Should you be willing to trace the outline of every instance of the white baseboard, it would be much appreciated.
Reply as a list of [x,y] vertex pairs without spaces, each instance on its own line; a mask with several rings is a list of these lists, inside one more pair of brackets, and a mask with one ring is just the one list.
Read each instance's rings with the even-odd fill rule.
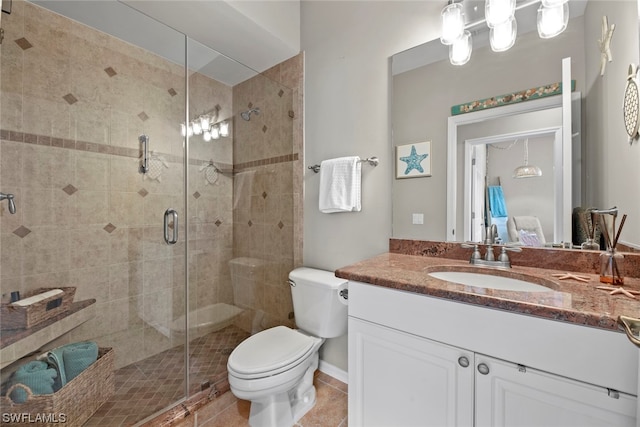
[[345,371],[333,365],[322,360],[319,360],[319,370],[324,373],[348,385],[348,372]]

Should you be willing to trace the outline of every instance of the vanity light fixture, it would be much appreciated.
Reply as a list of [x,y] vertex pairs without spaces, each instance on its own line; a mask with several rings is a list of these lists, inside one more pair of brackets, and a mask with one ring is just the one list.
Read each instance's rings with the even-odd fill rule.
[[472,48],[471,35],[468,30],[485,22],[490,30],[490,41],[491,49],[496,52],[502,52],[511,48],[515,43],[517,32],[517,23],[515,17],[516,10],[540,3],[537,16],[537,25],[539,36],[543,38],[552,38],[563,32],[567,27],[569,16],[568,0],[525,0],[517,4],[517,0],[485,0],[485,15],[483,20],[470,23],[465,23],[463,0],[450,0],[441,13],[441,21],[442,25],[441,40],[442,44],[449,46],[449,57],[452,65],[464,65],[470,58]]
[[213,123],[215,116],[205,114],[196,118],[186,125],[184,123],[180,125],[181,127],[181,136],[202,135],[205,142],[218,139],[221,137],[228,137],[230,133],[230,125],[227,119],[221,122]]
[[528,165],[528,139],[525,139],[524,144],[524,164],[516,168],[513,173],[513,178],[525,178],[538,177],[542,176],[542,171],[538,166]]

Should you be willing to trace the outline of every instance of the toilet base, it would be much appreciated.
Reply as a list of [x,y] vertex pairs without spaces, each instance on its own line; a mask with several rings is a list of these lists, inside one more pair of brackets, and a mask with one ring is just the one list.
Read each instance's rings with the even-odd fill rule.
[[313,384],[313,376],[318,366],[319,354],[316,352],[300,383],[291,390],[281,393],[270,395],[263,398],[251,401],[251,406],[249,420],[250,427],[291,427],[307,413],[316,404],[316,390]]

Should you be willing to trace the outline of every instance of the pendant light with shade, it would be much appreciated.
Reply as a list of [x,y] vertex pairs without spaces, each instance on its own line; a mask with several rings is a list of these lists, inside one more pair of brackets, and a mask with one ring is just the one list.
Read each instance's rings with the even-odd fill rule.
[[530,165],[528,163],[528,139],[525,139],[524,144],[524,164],[516,168],[513,173],[513,177],[518,179],[523,178],[527,178],[538,177],[542,176],[542,171],[538,166]]

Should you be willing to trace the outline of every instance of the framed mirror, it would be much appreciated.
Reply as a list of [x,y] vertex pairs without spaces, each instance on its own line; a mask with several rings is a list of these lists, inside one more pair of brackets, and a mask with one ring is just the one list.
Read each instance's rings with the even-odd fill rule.
[[[471,235],[463,230],[467,223],[470,230],[472,222],[464,219],[465,205],[472,203],[468,196],[472,188],[465,188],[465,169],[463,161],[454,166],[448,162],[449,142],[448,123],[452,106],[562,81],[562,59],[570,57],[571,73],[570,79],[575,81],[574,113],[579,121],[567,135],[572,140],[568,144],[573,172],[569,191],[557,197],[550,208],[554,212],[561,203],[564,211],[558,219],[564,224],[560,233],[555,223],[550,226],[547,242],[558,243],[568,240],[572,226],[571,214],[574,207],[610,207],[615,205],[630,216],[620,241],[631,248],[640,247],[640,201],[640,172],[632,161],[640,161],[640,148],[637,142],[629,144],[625,131],[621,107],[628,65],[639,61],[638,6],[637,1],[570,0],[571,16],[567,29],[560,36],[550,39],[540,39],[536,30],[527,32],[519,20],[516,44],[507,52],[494,52],[481,42],[482,34],[474,36],[473,52],[468,63],[462,66],[450,65],[446,48],[438,39],[392,56],[392,94],[391,117],[393,130],[392,145],[397,146],[427,140],[432,140],[432,177],[393,181],[393,238],[466,241]],[[605,74],[601,75],[601,51],[597,41],[602,37],[602,16],[615,26],[611,47],[613,61],[606,63]],[[447,199],[453,193],[447,184],[455,166],[456,212],[453,225],[447,222]],[[458,159],[464,159],[466,142],[492,135],[469,135],[456,143]],[[412,224],[413,213],[424,213],[424,225]],[[556,164],[550,173],[555,175],[560,167]],[[535,145],[531,138],[529,145],[530,152]],[[504,141],[496,145],[503,147],[510,144]],[[493,135],[506,135],[513,130]],[[629,191],[636,195],[631,201]],[[511,175],[502,180],[512,180]],[[525,101],[522,105],[537,101]],[[501,106],[496,111],[508,108]]]

